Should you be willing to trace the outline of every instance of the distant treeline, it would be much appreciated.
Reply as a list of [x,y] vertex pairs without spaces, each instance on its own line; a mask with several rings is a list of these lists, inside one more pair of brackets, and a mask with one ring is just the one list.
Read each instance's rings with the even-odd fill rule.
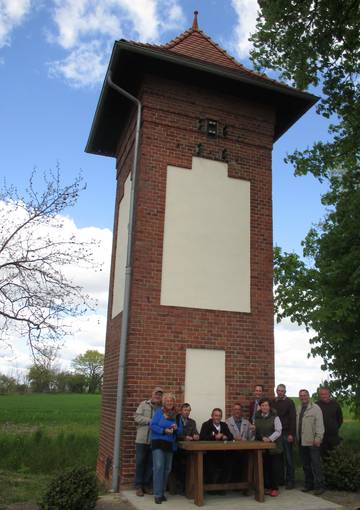
[[46,360],[42,363],[36,363],[31,366],[25,376],[23,374],[15,377],[10,375],[0,374],[0,394],[23,393],[29,392],[42,393],[101,393],[103,375],[104,355],[94,350],[89,350],[74,358],[72,362],[73,371],[64,371],[54,367],[52,361]]
[[38,367],[31,367],[25,380],[21,381],[17,378],[0,373],[0,395],[16,393],[26,393],[30,392],[39,393],[94,393],[101,392],[101,384],[99,384],[94,392],[86,375],[67,371],[39,370]]

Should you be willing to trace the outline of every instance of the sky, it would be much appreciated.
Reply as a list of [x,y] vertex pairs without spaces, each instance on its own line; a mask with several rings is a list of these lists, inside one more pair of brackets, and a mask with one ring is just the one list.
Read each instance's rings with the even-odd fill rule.
[[[68,210],[64,219],[65,227],[83,239],[96,238],[100,243],[93,256],[103,265],[102,273],[79,273],[76,267],[68,269],[74,278],[99,304],[96,311],[71,323],[73,334],[61,350],[57,363],[60,368],[69,368],[72,358],[88,349],[104,350],[108,280],[112,233],[115,183],[115,163],[114,159],[86,154],[84,150],[114,41],[121,38],[164,44],[191,26],[195,8],[199,13],[199,27],[242,63],[250,68],[248,36],[255,28],[257,2],[251,0],[0,0],[0,177],[20,189],[24,188],[34,167],[39,173],[59,166],[64,183],[71,182],[81,172],[87,185],[76,206]],[[284,156],[296,149],[302,149],[327,136],[327,123],[315,114],[314,107],[273,146],[273,166],[274,243],[289,251],[300,252],[302,240],[313,223],[318,222],[324,213],[319,199],[324,189],[312,176],[294,178],[292,167],[283,163]],[[307,359],[309,334],[286,320],[275,329],[276,367],[276,383],[286,383],[289,394],[295,395],[304,385],[313,392],[326,375],[320,370],[321,359]],[[0,371],[18,376],[25,373],[31,361],[25,339],[14,338],[9,341],[12,347],[0,345]]]

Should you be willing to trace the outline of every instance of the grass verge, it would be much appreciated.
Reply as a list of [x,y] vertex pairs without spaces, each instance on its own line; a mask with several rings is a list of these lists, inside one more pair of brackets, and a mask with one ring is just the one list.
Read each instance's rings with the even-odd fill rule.
[[46,475],[33,474],[9,471],[4,470],[0,470],[0,510],[5,510],[8,505],[19,502],[37,502],[39,499],[50,479],[50,477]]

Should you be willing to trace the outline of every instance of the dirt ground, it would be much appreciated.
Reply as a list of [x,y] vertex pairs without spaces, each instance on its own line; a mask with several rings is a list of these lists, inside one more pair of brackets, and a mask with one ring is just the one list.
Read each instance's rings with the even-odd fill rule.
[[[353,493],[342,491],[326,491],[322,497],[327,500],[338,504],[347,510],[360,510],[360,492]],[[125,499],[118,495],[109,495],[100,497],[95,510],[134,510],[134,507]],[[8,510],[38,510],[38,506],[33,503],[18,503],[10,505],[6,507],[0,507]]]
[[[117,495],[112,496],[110,495],[100,497],[96,506],[96,510],[134,510],[134,508],[127,500],[123,499]],[[28,502],[22,502],[20,503],[16,503],[6,506],[0,505],[0,510],[38,510],[39,508],[37,504]]]
[[352,492],[338,491],[326,491],[322,497],[327,500],[338,504],[342,506],[347,510],[360,510],[360,492],[355,492],[357,493]]

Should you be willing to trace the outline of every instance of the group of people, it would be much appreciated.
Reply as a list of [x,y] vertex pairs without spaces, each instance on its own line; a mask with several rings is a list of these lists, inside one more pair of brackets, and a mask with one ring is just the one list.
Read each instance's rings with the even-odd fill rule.
[[[222,421],[222,411],[219,407],[212,410],[210,419],[203,423],[199,434],[195,421],[190,418],[191,408],[190,404],[184,402],[177,411],[174,394],[164,392],[161,387],[156,387],[153,392],[151,398],[140,403],[133,417],[137,426],[136,443],[136,463],[135,486],[137,495],[154,494],[156,504],[160,504],[167,500],[165,492],[171,471],[178,484],[179,491],[183,492],[185,488],[186,454],[183,450],[177,448],[178,441],[249,441],[254,440],[274,443],[274,447],[263,452],[264,479],[265,493],[275,497],[279,495],[279,486],[284,484],[289,491],[295,487],[295,475],[293,455],[293,445],[298,442],[304,473],[304,492],[314,491],[315,496],[324,493],[324,482],[321,459],[340,443],[339,430],[343,420],[340,406],[331,396],[328,388],[320,388],[319,399],[315,404],[311,401],[309,391],[303,388],[299,393],[300,405],[297,411],[293,401],[287,397],[285,385],[279,384],[276,389],[276,397],[271,399],[264,396],[264,387],[260,384],[255,386],[254,399],[249,405],[249,415],[248,419],[243,416],[243,407],[241,403],[234,403],[232,410],[232,414],[226,421]],[[222,483],[240,481],[244,465],[240,451],[217,451],[207,453],[205,457],[205,478],[208,483]]]

